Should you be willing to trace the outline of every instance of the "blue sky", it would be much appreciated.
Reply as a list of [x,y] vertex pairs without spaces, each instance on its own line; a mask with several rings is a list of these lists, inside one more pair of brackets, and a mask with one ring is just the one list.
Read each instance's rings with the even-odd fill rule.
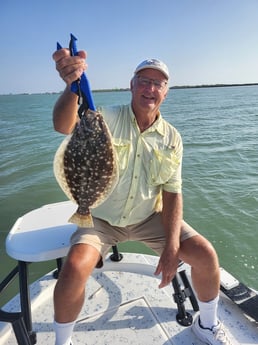
[[52,56],[58,40],[64,47],[68,45],[71,31],[78,39],[78,48],[87,51],[89,68],[87,73],[92,89],[109,88],[126,88],[137,64],[146,58],[159,58],[166,62],[172,76],[169,86],[232,83],[258,83],[258,0],[77,0],[73,1],[61,0],[2,0],[0,6],[1,53],[0,58],[0,94],[29,92],[29,93],[61,91],[65,85],[56,72]]

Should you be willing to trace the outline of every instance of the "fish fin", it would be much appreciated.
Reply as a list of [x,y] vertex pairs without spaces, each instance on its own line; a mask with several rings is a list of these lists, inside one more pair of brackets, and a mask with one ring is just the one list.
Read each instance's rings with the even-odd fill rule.
[[59,185],[63,191],[70,200],[75,201],[75,200],[70,190],[70,188],[67,182],[64,169],[64,154],[68,144],[72,136],[72,134],[68,135],[67,135],[58,148],[55,154],[53,165],[54,174],[57,181]]
[[69,222],[76,224],[80,227],[84,227],[89,228],[95,227],[94,226],[93,220],[91,214],[82,215],[77,212],[73,214],[68,221]]

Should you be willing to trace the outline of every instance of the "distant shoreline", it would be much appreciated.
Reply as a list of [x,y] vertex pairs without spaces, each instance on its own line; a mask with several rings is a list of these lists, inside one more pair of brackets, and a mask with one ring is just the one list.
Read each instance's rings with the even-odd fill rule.
[[254,86],[258,85],[258,83],[245,83],[243,84],[210,84],[212,85],[207,84],[191,86],[173,86],[169,88],[171,89],[175,89],[196,88],[206,88],[223,87],[230,87],[247,86]]
[[[169,87],[169,89],[180,89],[197,88],[205,88],[224,87],[228,87],[247,86],[253,86],[258,85],[258,83],[245,83],[243,84],[212,84],[192,85],[174,86]],[[93,90],[93,92],[107,92],[124,91],[130,91],[130,89],[128,88],[117,88],[115,89],[101,89]]]
[[[245,83],[243,84],[212,84],[192,85],[172,86],[168,88],[171,89],[183,89],[202,88],[210,88],[225,87],[229,87],[248,86],[254,86],[258,85],[258,83]],[[104,92],[115,92],[130,91],[130,88],[116,88],[112,89],[100,89],[92,90],[93,93]],[[38,92],[32,93],[16,93],[18,94],[11,93],[5,94],[1,94],[1,96],[12,95],[23,95],[42,94],[47,94],[51,95],[56,94],[60,94],[64,91],[60,91],[58,92],[48,92],[36,93]]]

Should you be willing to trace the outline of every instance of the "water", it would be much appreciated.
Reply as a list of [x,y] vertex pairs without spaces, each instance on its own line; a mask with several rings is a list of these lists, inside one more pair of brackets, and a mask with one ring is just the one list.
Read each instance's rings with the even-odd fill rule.
[[[184,218],[211,241],[218,252],[221,264],[239,279],[258,290],[258,215],[258,175],[257,170],[258,156],[257,149],[258,127],[258,86],[241,86],[235,87],[180,89],[172,89],[162,107],[163,116],[181,131],[184,143],[183,185],[184,197]],[[0,281],[16,263],[5,254],[4,240],[9,230],[17,218],[27,212],[44,204],[66,200],[65,196],[56,183],[52,170],[52,164],[55,151],[64,137],[54,131],[52,125],[52,109],[58,95],[52,94],[34,95],[12,95],[0,96],[0,149],[1,155],[0,178]],[[93,93],[96,105],[130,102],[130,92],[125,91]],[[53,262],[33,264],[30,268],[31,281],[55,266]],[[132,251],[145,250],[147,249],[134,243],[122,248]]]

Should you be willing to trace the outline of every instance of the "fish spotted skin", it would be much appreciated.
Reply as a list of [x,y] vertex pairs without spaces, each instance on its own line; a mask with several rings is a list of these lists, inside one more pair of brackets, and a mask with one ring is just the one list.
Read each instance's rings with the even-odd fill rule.
[[92,227],[93,225],[90,209],[96,207],[106,200],[113,190],[117,183],[118,179],[118,171],[116,155],[112,142],[112,137],[108,128],[102,116],[99,112],[88,110],[86,114],[82,116],[81,120],[76,126],[72,134],[65,138],[58,149],[55,156],[54,163],[54,173],[59,184],[69,199],[77,202],[78,208],[76,212],[69,220],[81,227]]

